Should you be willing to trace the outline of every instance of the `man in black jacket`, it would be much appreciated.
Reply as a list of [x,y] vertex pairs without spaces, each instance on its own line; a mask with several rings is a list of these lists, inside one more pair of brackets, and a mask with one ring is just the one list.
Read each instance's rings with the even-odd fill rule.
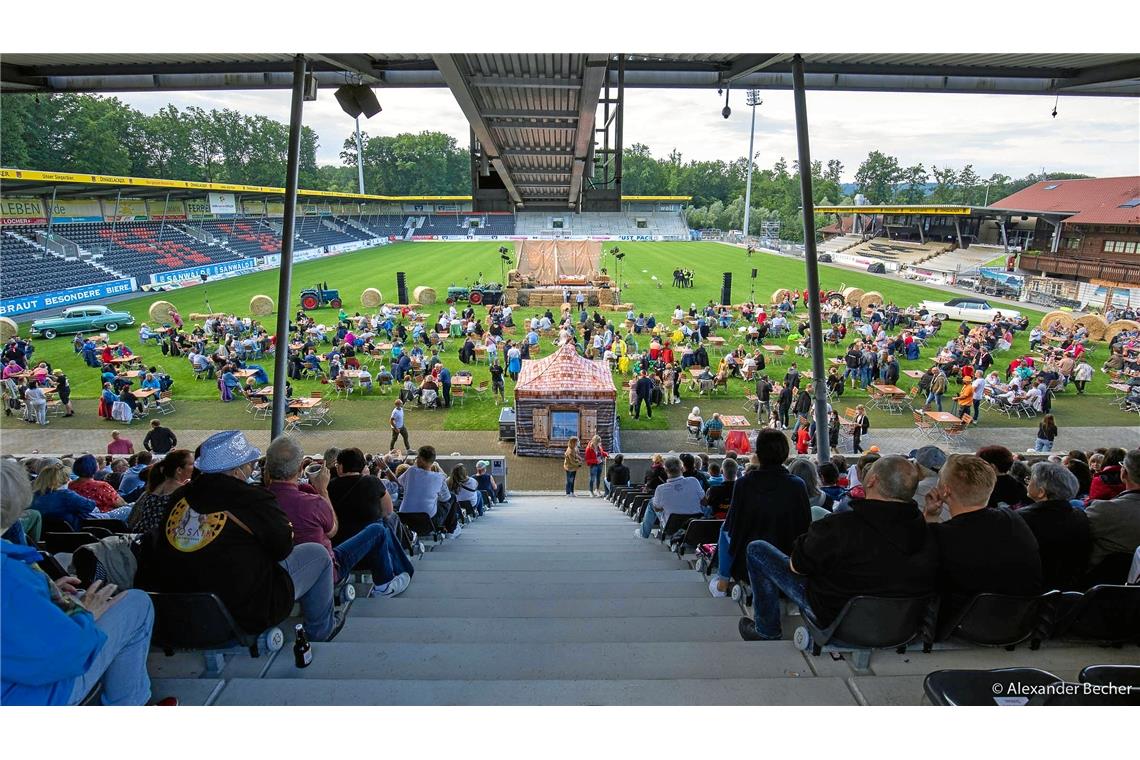
[[1077,495],[1079,484],[1076,476],[1065,467],[1057,463],[1041,462],[1033,466],[1027,489],[1028,495],[1035,502],[1017,511],[1033,533],[1039,546],[1045,589],[1085,590],[1081,583],[1091,550],[1092,540],[1089,520],[1084,510],[1072,506],[1071,501]]
[[636,401],[634,409],[634,418],[639,419],[642,404],[644,403],[646,411],[647,418],[652,418],[652,413],[651,396],[653,389],[653,384],[646,372],[642,371],[635,385]]
[[135,586],[152,592],[208,592],[217,594],[243,631],[255,635],[287,618],[295,600],[300,602],[307,636],[314,641],[330,641],[339,631],[345,618],[334,611],[332,558],[320,543],[304,543],[294,547],[292,526],[270,491],[247,482],[261,453],[238,430],[216,432],[202,443],[195,465],[202,474],[172,494],[172,506],[164,522],[143,538]]
[[800,373],[796,366],[796,363],[793,362],[786,374],[784,380],[784,385],[797,389],[799,388],[800,380]]
[[771,395],[773,387],[771,382],[767,375],[763,375],[756,381],[757,413],[759,420],[759,424],[765,424],[771,415]]
[[851,510],[818,520],[794,542],[790,557],[768,541],[754,541],[747,546],[747,564],[753,592],[755,619],[742,618],[738,628],[745,641],[781,639],[780,596],[781,591],[821,626],[829,626],[849,599],[859,595],[910,597],[934,593],[938,564],[937,546],[912,498],[919,480],[916,466],[903,456],[888,456],[874,462],[863,479],[864,498],[851,500]]
[[143,445],[146,450],[159,455],[164,455],[173,449],[177,444],[177,438],[173,432],[168,428],[162,426],[159,420],[156,419],[151,421],[151,429],[144,438]]
[[785,552],[790,552],[795,539],[806,531],[811,522],[811,509],[803,481],[791,475],[784,465],[790,450],[788,439],[783,432],[765,427],[756,434],[755,449],[758,467],[750,470],[737,480],[718,546],[720,591],[724,591],[731,579],[743,579],[747,572],[746,549],[752,541],[765,541]]
[[789,425],[789,413],[793,399],[791,386],[785,385],[779,389],[777,409],[780,426],[785,430]]

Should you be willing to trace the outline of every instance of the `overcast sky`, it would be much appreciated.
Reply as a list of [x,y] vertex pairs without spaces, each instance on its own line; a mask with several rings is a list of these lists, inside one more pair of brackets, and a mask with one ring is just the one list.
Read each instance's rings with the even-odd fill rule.
[[[813,159],[839,158],[845,164],[845,180],[851,181],[860,161],[874,148],[896,156],[905,166],[916,162],[959,167],[971,162],[983,178],[997,171],[1016,177],[1041,170],[1079,172],[1100,176],[1140,174],[1140,101],[1133,99],[1062,97],[1057,118],[1050,117],[1054,98],[1033,96],[849,93],[808,92]],[[659,157],[676,147],[686,159],[735,159],[747,153],[749,114],[742,92],[732,94],[733,113],[727,121],[719,114],[724,101],[712,90],[665,90],[627,89],[626,143],[644,142]],[[378,90],[383,113],[361,124],[372,135],[440,129],[467,145],[467,123],[447,88]],[[288,93],[282,90],[230,93],[198,92],[118,95],[122,100],[150,114],[169,101],[181,107],[230,108],[283,120],[288,119]],[[796,152],[792,93],[768,90],[757,112],[756,150],[760,166],[769,166],[781,155],[792,161]],[[330,89],[323,89],[315,103],[305,103],[305,124],[319,133],[319,163],[339,163],[340,144],[353,130],[353,121],[341,111]]]

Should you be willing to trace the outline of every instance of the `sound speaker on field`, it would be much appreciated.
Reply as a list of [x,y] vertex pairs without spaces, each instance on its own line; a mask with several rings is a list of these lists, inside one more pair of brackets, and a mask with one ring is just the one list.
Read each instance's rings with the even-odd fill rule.
[[751,277],[752,279],[756,279],[758,275],[758,269],[756,268],[752,268],[751,273]]
[[721,304],[732,304],[731,297],[732,272],[724,272],[721,293]]
[[372,89],[363,85],[343,85],[335,91],[334,95],[341,107],[346,113],[354,118],[363,115],[368,118],[380,113],[382,109]]
[[406,272],[399,271],[396,276],[398,300],[399,305],[407,305],[409,301],[406,283]]

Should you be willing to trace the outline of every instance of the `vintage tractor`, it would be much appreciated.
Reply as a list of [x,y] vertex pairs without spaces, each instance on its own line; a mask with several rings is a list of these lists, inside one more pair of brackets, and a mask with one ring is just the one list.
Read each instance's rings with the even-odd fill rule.
[[451,304],[461,301],[467,301],[474,305],[496,305],[502,302],[503,294],[502,286],[498,283],[489,283],[481,284],[477,283],[469,287],[449,286],[447,290],[447,303]]
[[300,296],[300,303],[303,310],[312,310],[327,305],[338,310],[343,305],[337,289],[328,289],[327,283],[319,283],[313,287],[302,290]]

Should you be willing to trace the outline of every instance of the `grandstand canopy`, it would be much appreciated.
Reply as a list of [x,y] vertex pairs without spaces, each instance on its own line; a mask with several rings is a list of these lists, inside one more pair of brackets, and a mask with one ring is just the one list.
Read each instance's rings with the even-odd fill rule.
[[[473,147],[488,177],[493,167],[496,179],[491,188],[503,191],[502,202],[525,206],[582,208],[590,189],[614,204],[621,191],[622,103],[624,88],[724,88],[792,89],[791,53],[653,54],[501,53],[489,54],[354,54],[308,54],[309,69],[322,88],[358,82],[377,87],[449,87],[471,126]],[[804,54],[805,88],[819,90],[1140,96],[1140,56],[1113,54],[829,54]],[[292,56],[285,54],[9,54],[0,63],[0,88],[3,92],[122,91],[289,88],[292,83]],[[610,167],[614,178],[598,188],[583,188],[590,164]],[[595,124],[599,104],[603,105],[603,124]],[[606,133],[605,147],[598,146],[597,133]]]

